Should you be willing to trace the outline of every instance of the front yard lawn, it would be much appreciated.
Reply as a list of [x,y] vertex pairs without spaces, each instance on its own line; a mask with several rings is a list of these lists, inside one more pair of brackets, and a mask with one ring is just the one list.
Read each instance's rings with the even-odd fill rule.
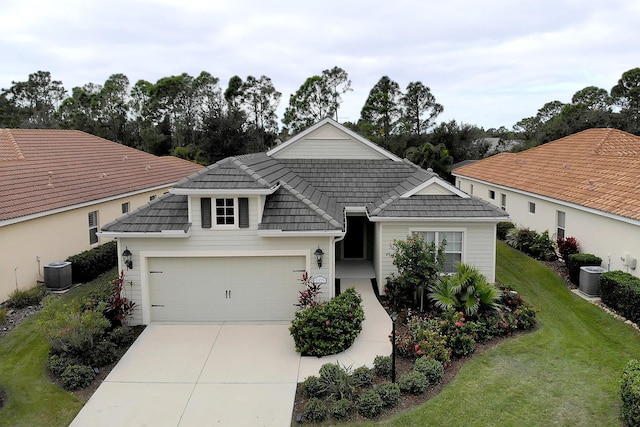
[[[49,343],[36,325],[41,315],[41,311],[28,317],[5,337],[0,339],[0,382],[6,393],[4,405],[0,410],[0,426],[68,426],[85,403],[81,397],[65,390],[51,381],[46,370],[46,363],[49,350]],[[101,284],[113,280],[115,276],[114,272],[102,276],[92,282],[72,290],[62,297],[68,301],[80,299],[87,296],[90,292]]]
[[539,308],[537,330],[501,344],[483,353],[474,355],[461,369],[451,383],[436,397],[412,411],[375,425],[404,426],[610,426],[622,425],[620,418],[620,378],[629,359],[637,358],[640,353],[640,333],[571,292],[560,277],[544,265],[499,242],[497,260],[497,278],[501,283],[512,286],[530,303]]

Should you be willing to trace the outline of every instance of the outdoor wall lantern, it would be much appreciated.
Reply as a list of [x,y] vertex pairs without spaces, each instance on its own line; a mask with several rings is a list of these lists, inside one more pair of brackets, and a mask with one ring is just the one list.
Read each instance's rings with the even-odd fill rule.
[[315,255],[318,267],[321,268],[322,266],[324,252],[318,247],[318,249],[314,252],[314,256]]
[[132,254],[127,247],[124,252],[123,250],[122,256],[124,264],[127,266],[127,269],[132,269],[133,267]]

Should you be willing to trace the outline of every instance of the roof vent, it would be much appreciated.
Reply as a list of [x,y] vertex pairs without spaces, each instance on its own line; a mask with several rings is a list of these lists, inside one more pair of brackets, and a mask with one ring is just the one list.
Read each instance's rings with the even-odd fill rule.
[[107,178],[107,174],[103,172],[102,175],[101,175],[103,179],[106,179]]
[[147,171],[149,171],[151,169],[151,165],[147,165],[145,169]]
[[124,160],[128,160],[128,156],[126,154],[124,157]]
[[53,187],[52,179],[53,173],[54,172],[50,171],[48,173],[48,182],[47,186],[51,188]]

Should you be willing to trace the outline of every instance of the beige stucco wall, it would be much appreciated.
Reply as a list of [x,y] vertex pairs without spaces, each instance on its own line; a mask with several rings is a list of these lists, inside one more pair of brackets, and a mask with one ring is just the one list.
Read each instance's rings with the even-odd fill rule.
[[[112,221],[122,215],[122,203],[130,202],[130,210],[134,210],[149,202],[150,195],[160,196],[169,189],[163,188],[69,210],[0,227],[0,302],[5,301],[16,288],[25,289],[31,288],[43,279],[43,267],[47,264],[58,261],[63,261],[68,257],[98,245],[89,243],[88,213],[98,210],[98,223],[99,227]],[[98,244],[107,241],[99,238]]]
[[[580,252],[594,254],[603,259],[602,267],[612,270],[621,270],[640,277],[640,263],[636,269],[631,269],[621,257],[640,258],[640,223],[605,214],[587,211],[576,206],[572,206],[556,201],[547,200],[533,195],[519,193],[514,191],[462,178],[457,176],[456,183],[463,191],[469,192],[472,184],[474,195],[500,207],[500,194],[506,194],[507,198],[506,209],[514,223],[520,227],[527,227],[540,232],[548,230],[552,239],[556,239],[557,221],[557,211],[565,212],[565,237],[575,237],[580,245]],[[529,202],[535,202],[535,214],[529,213]],[[496,195],[495,201],[489,198],[489,190],[495,191]]]

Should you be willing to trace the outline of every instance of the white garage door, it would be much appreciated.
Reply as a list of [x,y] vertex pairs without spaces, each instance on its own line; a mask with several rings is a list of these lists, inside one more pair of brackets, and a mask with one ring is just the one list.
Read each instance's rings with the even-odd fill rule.
[[300,279],[307,265],[303,256],[270,256],[268,257],[213,257],[191,258],[149,258],[149,277],[150,311],[151,321],[182,322],[235,321],[292,320],[299,295],[298,291],[303,289]]

